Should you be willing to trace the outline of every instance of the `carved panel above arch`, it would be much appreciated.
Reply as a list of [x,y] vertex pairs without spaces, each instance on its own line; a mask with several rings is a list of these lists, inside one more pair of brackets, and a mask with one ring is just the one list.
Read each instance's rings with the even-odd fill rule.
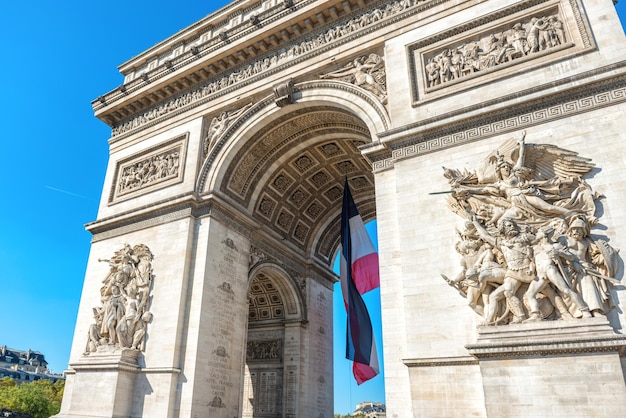
[[189,133],[179,136],[117,162],[113,184],[109,196],[109,203],[114,203],[179,183],[183,180],[185,158]]
[[593,50],[595,46],[587,21],[582,18],[579,0],[528,0],[494,12],[412,44],[407,47],[410,63],[413,106],[467,89],[490,83],[496,79],[519,75],[520,67],[525,72],[538,67],[548,65],[572,56]]

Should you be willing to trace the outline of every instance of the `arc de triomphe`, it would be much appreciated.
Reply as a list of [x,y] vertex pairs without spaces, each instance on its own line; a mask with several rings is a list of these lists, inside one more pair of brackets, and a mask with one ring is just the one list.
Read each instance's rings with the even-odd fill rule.
[[387,415],[391,417],[620,417],[626,409],[625,364],[623,263],[618,249],[626,247],[626,182],[624,175],[626,96],[626,41],[611,0],[237,0],[119,66],[125,82],[92,102],[96,117],[112,127],[109,162],[97,219],[86,227],[93,235],[60,417],[331,417],[333,413],[332,340],[332,264],[337,253],[343,179],[347,177],[364,221],[378,219]]

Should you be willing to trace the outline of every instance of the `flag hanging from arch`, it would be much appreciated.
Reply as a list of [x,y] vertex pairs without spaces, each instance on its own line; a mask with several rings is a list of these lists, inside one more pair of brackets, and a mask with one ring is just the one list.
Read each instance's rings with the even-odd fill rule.
[[379,372],[379,368],[374,335],[369,314],[361,295],[380,286],[378,258],[375,248],[370,239],[354,202],[346,179],[344,189],[341,224],[341,241],[340,274],[342,292],[347,315],[346,358],[353,361],[353,373],[358,385],[376,376]]

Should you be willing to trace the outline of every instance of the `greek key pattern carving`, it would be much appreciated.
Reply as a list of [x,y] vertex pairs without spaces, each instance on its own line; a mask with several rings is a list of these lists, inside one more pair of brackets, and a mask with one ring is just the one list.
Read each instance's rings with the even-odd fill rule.
[[540,123],[569,116],[583,111],[626,101],[626,87],[623,80],[620,86],[609,91],[605,91],[561,103],[554,104],[550,107],[540,108],[495,121],[490,121],[481,125],[441,136],[437,135],[429,138],[423,138],[417,142],[392,151],[391,157],[372,162],[375,172],[387,169],[393,166],[394,161],[413,156],[426,154],[463,143],[477,140],[483,137],[497,135]]
[[232,72],[190,89],[184,93],[130,119],[112,128],[112,136],[116,137],[147,125],[149,126],[162,117],[175,115],[181,109],[202,104],[244,85],[265,78],[269,75],[319,54],[323,53],[332,48],[355,39],[362,35],[376,30],[429,8],[447,2],[448,0],[396,0],[379,5],[372,9],[365,11],[313,35],[304,39],[299,43],[294,44],[286,50],[267,55],[249,64],[238,67]]

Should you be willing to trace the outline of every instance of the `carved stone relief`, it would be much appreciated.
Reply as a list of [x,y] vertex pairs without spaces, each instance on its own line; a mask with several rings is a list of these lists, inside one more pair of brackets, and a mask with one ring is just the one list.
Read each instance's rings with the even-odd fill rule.
[[275,339],[277,340],[263,341],[250,341],[247,343],[246,360],[247,362],[254,361],[280,360],[282,351],[282,339]]
[[[435,5],[440,2],[429,0],[397,0],[382,4],[374,8],[358,14],[346,21],[340,22],[313,36],[305,38],[299,42],[261,58],[232,72],[191,89],[190,90],[120,124],[112,128],[112,135],[117,136],[142,126],[191,104],[215,95],[232,86],[253,78],[305,55],[311,53],[321,53],[327,45],[339,42],[354,35],[359,31],[411,9],[431,3]],[[379,75],[374,75],[375,85],[369,81],[369,76],[358,83],[362,87],[373,88],[377,97],[387,96],[379,87],[385,87]],[[364,70],[368,70],[371,62],[366,64],[360,61],[358,65],[365,66]],[[374,59],[371,55],[366,60]]]
[[253,105],[250,103],[242,107],[242,108],[230,111],[222,111],[219,115],[212,118],[203,140],[203,157],[207,156],[212,148],[218,141],[232,122],[248,110]]
[[257,247],[253,245],[250,246],[249,257],[249,264],[250,268],[251,268],[258,263],[261,262],[265,261],[269,259],[269,256],[262,251],[262,250]]
[[566,35],[564,25],[557,12],[553,10],[553,14],[528,17],[516,22],[509,28],[504,30],[481,34],[440,50],[425,55],[424,77],[427,82],[428,90],[463,78],[470,77],[476,74],[517,60],[528,59],[543,52],[547,53],[566,46]]
[[386,78],[384,60],[380,55],[372,53],[366,56],[357,57],[351,62],[345,65],[341,69],[321,75],[320,78],[325,79],[332,78],[347,82],[367,90],[374,94],[384,105],[387,101],[386,82]]
[[601,224],[597,216],[597,200],[601,198],[583,178],[592,172],[594,164],[588,159],[554,145],[526,144],[524,132],[519,139],[507,141],[486,157],[475,171],[443,168],[451,188],[448,200],[449,208],[466,221],[464,227],[457,231],[458,240],[455,247],[461,258],[461,270],[453,277],[441,276],[466,298],[470,307],[484,318],[484,325],[516,323],[549,319],[569,320],[605,315],[615,307],[610,288],[620,282],[615,279],[619,264],[618,252],[609,245],[606,237],[590,233],[592,228]]
[[187,140],[187,134],[172,140],[126,159],[117,163],[115,178],[109,199],[110,203],[134,197],[140,194],[172,185],[183,180],[183,171]]
[[85,355],[99,351],[104,351],[117,348],[122,349],[134,349],[144,351],[147,328],[152,319],[152,314],[148,311],[148,307],[153,277],[151,262],[154,256],[145,244],[139,244],[132,247],[127,244],[122,248],[115,252],[111,259],[100,259],[101,262],[106,262],[110,265],[110,269],[103,281],[103,285],[100,290],[102,305],[93,309],[95,322],[90,326]]
[[[536,67],[585,50],[592,51],[593,44],[590,40],[586,23],[580,16],[580,6],[577,0],[558,2],[552,2],[545,0],[528,0],[491,14],[422,40],[408,47],[412,73],[411,77],[414,107],[420,101],[433,99],[458,90],[447,87],[468,88],[486,82],[493,82],[493,76],[488,79],[478,77],[522,64],[527,68]],[[576,22],[568,27],[564,22]],[[502,71],[502,76],[510,74]]]

